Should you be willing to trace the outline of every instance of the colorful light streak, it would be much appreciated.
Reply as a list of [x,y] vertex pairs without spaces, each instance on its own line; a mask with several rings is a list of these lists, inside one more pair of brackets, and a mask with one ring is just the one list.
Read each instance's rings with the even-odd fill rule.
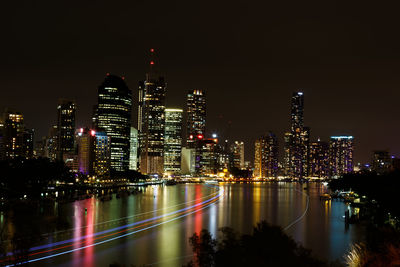
[[[33,256],[58,250],[87,243],[87,239],[93,242],[95,240],[102,239],[110,236],[127,232],[127,233],[117,236],[95,243],[72,249],[54,254],[29,260],[23,263],[34,262],[55,257],[88,248],[118,239],[127,236],[153,228],[169,222],[171,222],[202,210],[210,206],[223,197],[224,190],[220,190],[216,196],[188,207],[184,208],[165,214],[146,219],[141,221],[110,229],[81,237],[48,244],[32,248],[31,251],[35,251],[69,243],[72,243],[69,245],[50,249],[29,254],[29,256]],[[160,221],[166,217],[172,216],[179,215],[166,221],[150,225],[151,224]],[[150,226],[130,232],[129,231],[141,227],[149,225]],[[185,203],[196,201],[203,198],[201,198],[190,201]],[[85,240],[77,244],[75,243],[83,239]],[[3,262],[8,259],[2,259],[0,262]],[[114,233],[109,232],[119,231]],[[92,237],[97,236],[96,239]],[[103,234],[107,235],[99,236]],[[13,266],[12,264],[7,266]]]

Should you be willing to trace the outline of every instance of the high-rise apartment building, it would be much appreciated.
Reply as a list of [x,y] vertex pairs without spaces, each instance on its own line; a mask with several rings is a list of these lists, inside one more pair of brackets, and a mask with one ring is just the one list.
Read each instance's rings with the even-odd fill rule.
[[320,139],[319,138],[316,142],[312,142],[310,143],[309,154],[309,160],[308,165],[309,169],[308,173],[309,177],[314,178],[325,178],[329,176],[329,144],[326,142],[320,141]]
[[162,175],[164,171],[164,142],[165,120],[165,106],[166,84],[164,78],[155,72],[156,64],[154,57],[154,49],[150,49],[151,53],[150,69],[146,76],[146,80],[139,83],[139,96],[138,119],[139,143],[139,153],[140,171],[144,174],[153,174]]
[[263,136],[256,140],[255,144],[255,148],[254,169],[253,176],[256,178],[276,178],[278,175],[278,142],[275,134],[269,133]]
[[304,127],[304,120],[303,116],[304,110],[304,97],[303,92],[294,92],[292,96],[291,103],[291,128],[290,135],[284,137],[289,139],[289,147],[288,149],[289,159],[286,159],[289,166],[289,176],[296,179],[300,179],[306,177],[308,168],[307,166],[308,160],[308,150],[310,134],[310,130],[308,127]]
[[60,99],[57,108],[57,151],[56,155],[57,159],[62,160],[64,153],[73,153],[75,149],[75,119],[76,107],[74,102],[70,100],[64,99]]
[[96,117],[93,121],[95,122],[96,131],[104,132],[110,139],[110,167],[112,171],[125,171],[129,169],[130,134],[131,120],[132,96],[131,91],[126,84],[123,77],[107,74],[102,84],[98,88],[98,99],[97,110],[94,112]]
[[1,148],[2,158],[14,158],[18,157],[31,158],[33,157],[33,144],[34,130],[25,128],[23,115],[19,112],[14,112],[7,109],[3,114],[1,125],[2,132],[1,143]]
[[188,92],[187,99],[187,125],[186,136],[187,134],[186,141],[188,147],[194,147],[196,142],[196,136],[200,135],[204,136],[206,128],[206,99],[205,92],[201,90],[192,90]]
[[330,140],[329,149],[330,173],[331,177],[339,177],[345,174],[353,172],[354,165],[353,162],[354,140],[353,136],[331,136]]
[[181,162],[182,140],[182,119],[183,109],[165,109],[165,123],[164,146],[164,172],[170,175],[179,174],[181,171]]

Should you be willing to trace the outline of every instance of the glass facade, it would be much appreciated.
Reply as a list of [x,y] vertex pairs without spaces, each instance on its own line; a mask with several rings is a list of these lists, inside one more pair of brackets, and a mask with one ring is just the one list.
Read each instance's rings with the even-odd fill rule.
[[253,176],[257,178],[276,178],[278,175],[278,142],[275,134],[270,132],[266,135],[256,140],[255,145],[254,171]]
[[131,122],[132,94],[126,84],[123,77],[108,74],[103,82],[98,89],[98,103],[96,113],[96,118],[94,121],[96,124],[96,131],[100,131],[105,132],[108,137],[110,137],[110,151],[111,155],[110,162],[112,171],[125,171],[129,169],[130,132]]
[[64,99],[60,99],[57,108],[57,159],[63,159],[63,153],[73,153],[75,149],[75,120],[76,106],[73,101]]
[[164,172],[169,175],[173,175],[181,173],[181,161],[182,139],[182,119],[183,109],[165,109],[165,124],[164,147]]
[[187,99],[187,139],[186,137],[188,147],[194,147],[196,140],[195,140],[197,135],[205,135],[206,125],[206,99],[205,92],[201,90],[193,90],[188,92]]

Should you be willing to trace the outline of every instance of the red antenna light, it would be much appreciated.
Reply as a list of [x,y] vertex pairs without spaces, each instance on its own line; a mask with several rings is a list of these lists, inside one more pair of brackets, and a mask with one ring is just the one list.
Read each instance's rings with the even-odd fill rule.
[[154,61],[150,61],[150,65],[154,65]]
[[155,51],[152,47],[150,50],[151,54],[152,53]]
[[196,137],[199,139],[203,139],[203,135],[200,134]]

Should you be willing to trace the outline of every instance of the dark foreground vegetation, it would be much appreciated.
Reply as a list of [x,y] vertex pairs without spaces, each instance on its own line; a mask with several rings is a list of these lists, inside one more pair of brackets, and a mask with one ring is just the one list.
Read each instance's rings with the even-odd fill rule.
[[332,180],[329,185],[332,190],[343,190],[345,191],[352,190],[360,197],[361,201],[360,209],[365,211],[363,213],[368,214],[363,223],[367,224],[366,237],[366,242],[361,244],[356,244],[346,257],[348,266],[358,266],[362,267],[371,266],[400,266],[400,225],[399,221],[400,213],[399,197],[400,181],[400,171],[393,172],[379,175],[373,172],[369,172],[345,175],[341,178]]
[[221,236],[215,240],[208,231],[203,229],[200,234],[195,233],[190,239],[190,243],[194,252],[193,259],[185,266],[188,267],[196,266],[201,267],[224,266],[298,266],[331,266],[336,264],[329,264],[318,259],[312,256],[311,251],[303,247],[283,232],[281,228],[277,226],[272,226],[263,220],[255,226],[252,234],[238,234],[231,228],[227,227],[220,229]]

